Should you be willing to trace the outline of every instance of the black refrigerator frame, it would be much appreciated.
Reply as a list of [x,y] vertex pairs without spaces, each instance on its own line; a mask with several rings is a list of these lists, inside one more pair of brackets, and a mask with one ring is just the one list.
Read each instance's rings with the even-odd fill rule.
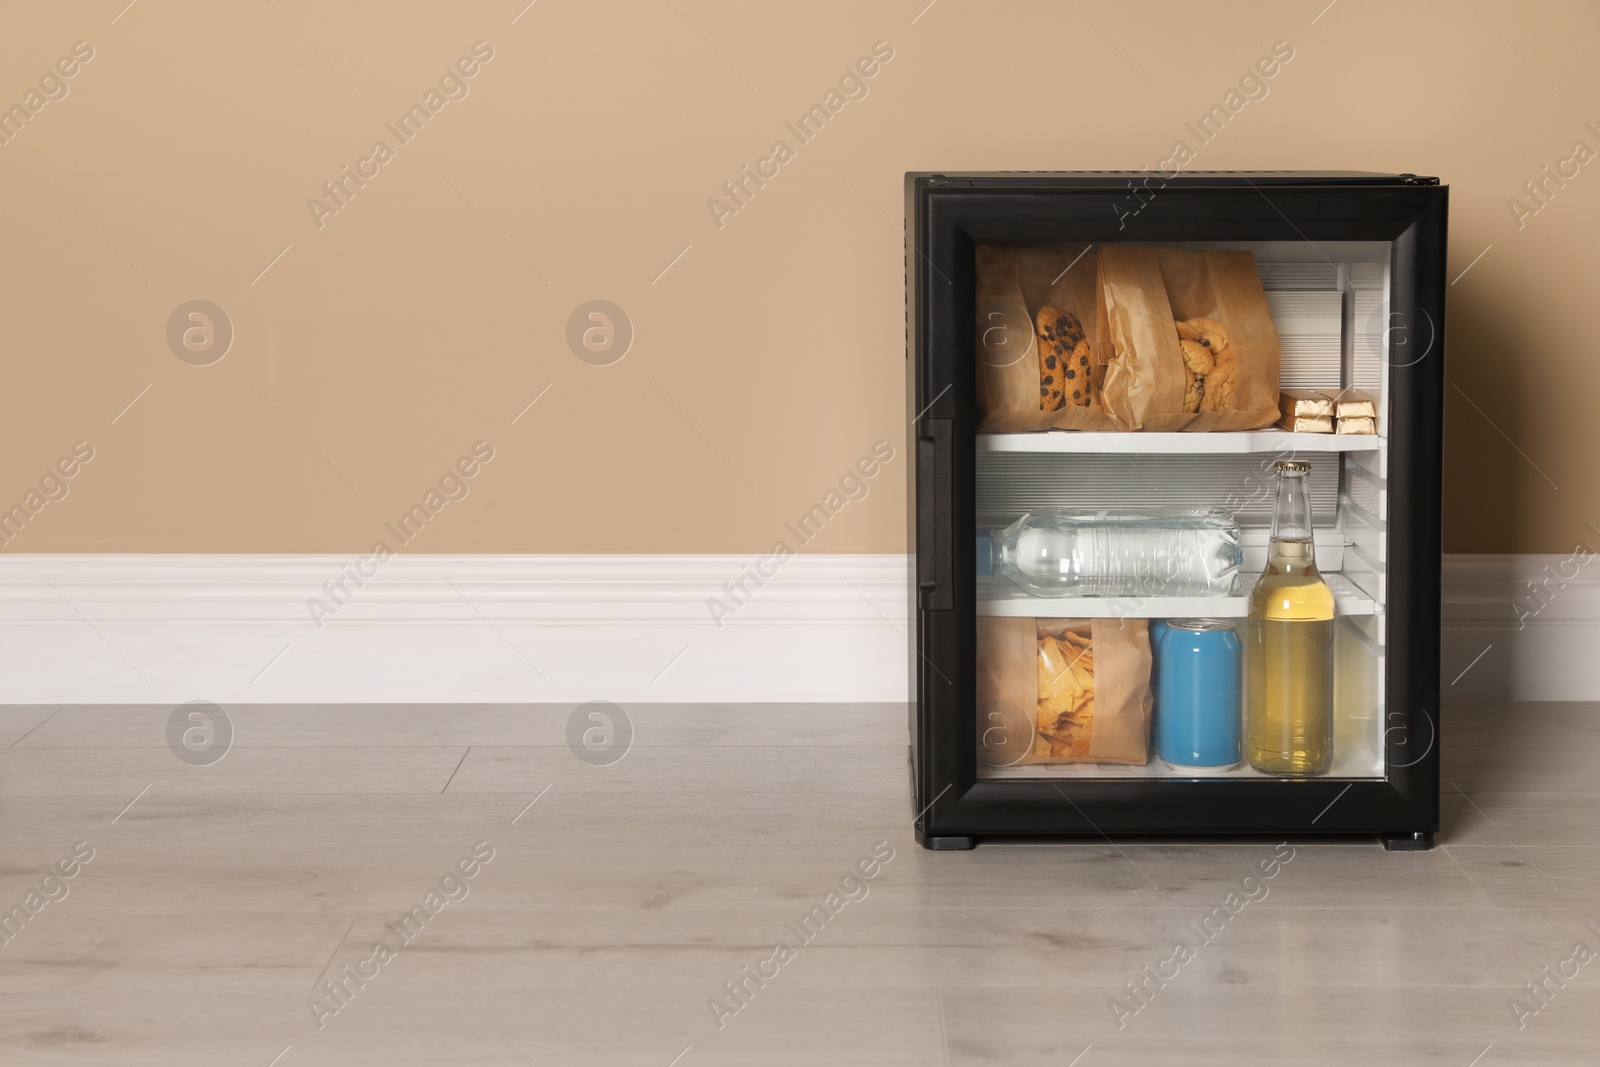
[[[917,459],[908,497],[909,546],[914,554],[908,591],[915,633],[909,658],[911,756],[916,838],[928,849],[969,849],[982,839],[1033,836],[1105,839],[1108,835],[1265,834],[1377,834],[1390,849],[1430,848],[1439,820],[1441,480],[1447,188],[1434,178],[1354,172],[1212,172],[1160,177],[1144,172],[912,173],[906,174],[907,394],[908,446]],[[1360,779],[980,779],[977,773],[975,491],[975,250],[977,243],[1167,243],[1194,241],[1391,241],[1390,337],[1413,347],[1411,361],[1391,360],[1386,398],[1390,489],[1387,667],[1382,694],[1385,777]]]

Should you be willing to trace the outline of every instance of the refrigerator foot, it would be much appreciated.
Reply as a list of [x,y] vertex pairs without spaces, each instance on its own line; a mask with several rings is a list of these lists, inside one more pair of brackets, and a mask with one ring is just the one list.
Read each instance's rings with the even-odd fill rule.
[[978,842],[976,837],[964,836],[932,835],[926,833],[919,825],[915,830],[915,836],[917,840],[925,849],[938,851],[947,850],[970,850],[975,848]]
[[1381,835],[1384,846],[1387,851],[1424,851],[1431,850],[1434,846],[1434,834],[1430,832],[1387,834]]

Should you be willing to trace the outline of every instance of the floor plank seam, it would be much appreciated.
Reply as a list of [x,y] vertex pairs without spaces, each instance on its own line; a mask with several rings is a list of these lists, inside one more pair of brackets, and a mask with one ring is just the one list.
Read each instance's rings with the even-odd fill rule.
[[42,727],[69,705],[62,705],[56,709],[28,731],[16,739],[6,746],[8,750],[22,741]]
[[449,786],[465,761],[473,746],[469,745],[463,754],[460,760],[450,775],[440,793],[442,795],[446,792]]

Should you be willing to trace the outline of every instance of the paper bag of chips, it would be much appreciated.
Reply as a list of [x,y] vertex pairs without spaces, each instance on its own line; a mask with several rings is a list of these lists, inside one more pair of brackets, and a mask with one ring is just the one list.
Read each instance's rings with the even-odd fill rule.
[[1152,698],[1150,687],[1151,656],[1147,619],[1039,619],[983,616],[978,619],[978,744],[980,760],[995,767],[1077,762],[1147,763]]

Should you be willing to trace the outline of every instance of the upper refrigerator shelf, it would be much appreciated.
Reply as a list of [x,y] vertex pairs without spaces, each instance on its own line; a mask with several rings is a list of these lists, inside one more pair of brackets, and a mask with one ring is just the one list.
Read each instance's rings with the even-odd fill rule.
[[1196,433],[1115,433],[1059,430],[1019,433],[976,434],[976,450],[980,452],[1010,452],[1100,454],[1205,454],[1370,452],[1382,449],[1387,443],[1385,438],[1376,435],[1304,433],[1267,429],[1251,431]]

